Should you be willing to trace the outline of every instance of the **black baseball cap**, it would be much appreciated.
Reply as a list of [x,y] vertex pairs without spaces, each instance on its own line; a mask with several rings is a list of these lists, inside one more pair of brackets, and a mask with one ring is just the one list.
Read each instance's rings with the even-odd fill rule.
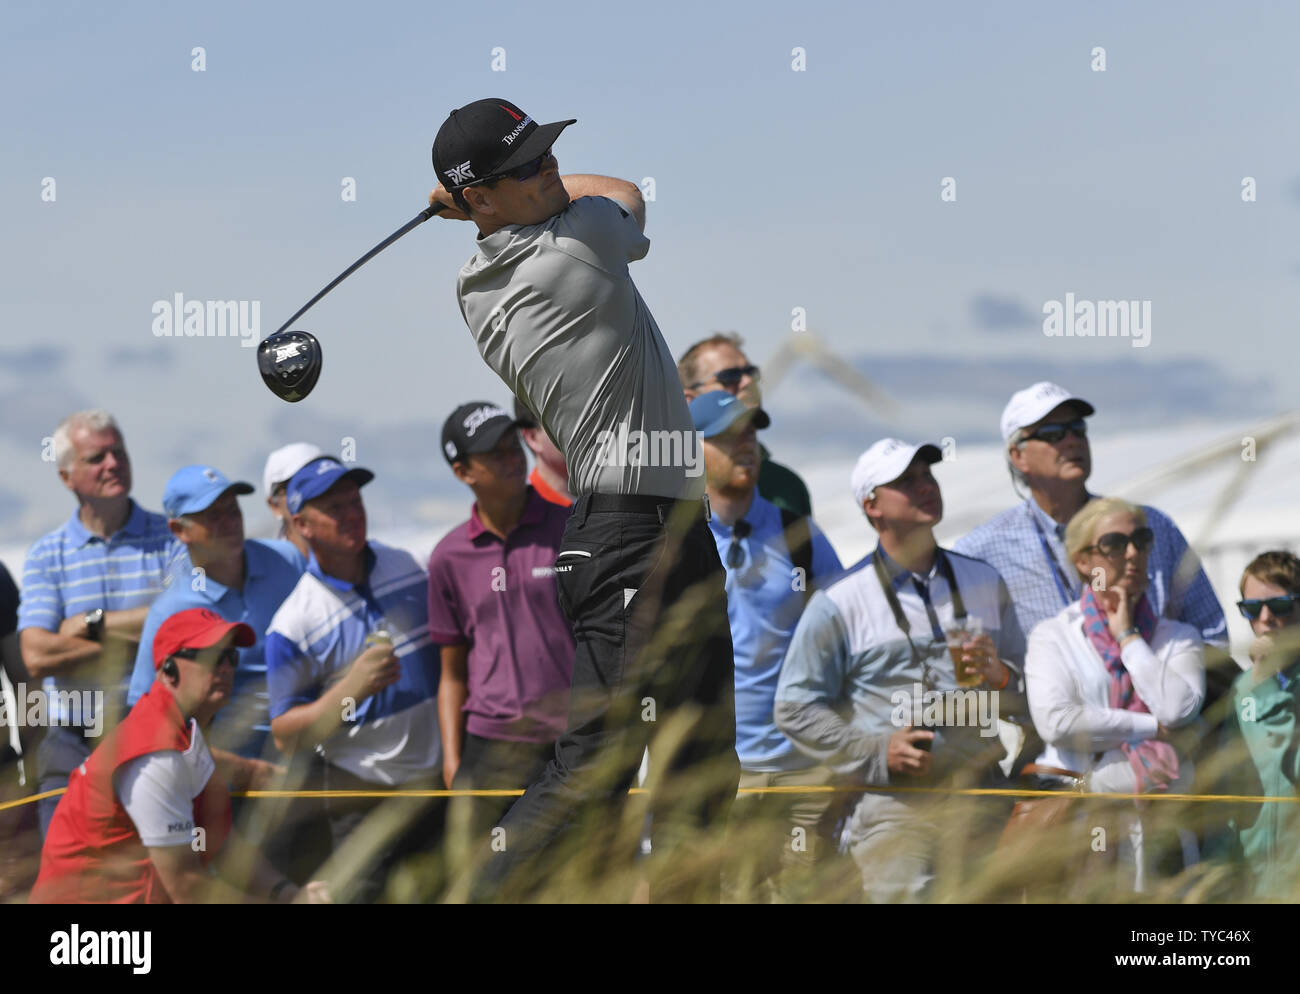
[[468,455],[487,452],[495,448],[504,434],[519,427],[519,422],[500,406],[484,401],[462,404],[445,420],[442,432],[442,442],[444,454],[450,464],[464,460]]
[[448,190],[460,189],[493,177],[539,157],[549,148],[568,124],[576,123],[576,119],[540,125],[514,104],[503,99],[487,98],[452,111],[437,133],[432,149],[433,165],[441,183]]

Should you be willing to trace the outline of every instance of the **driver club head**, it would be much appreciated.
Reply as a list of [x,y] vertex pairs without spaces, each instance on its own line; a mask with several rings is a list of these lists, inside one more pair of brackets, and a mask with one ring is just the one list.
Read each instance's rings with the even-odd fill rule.
[[274,332],[259,344],[257,352],[259,371],[267,387],[280,398],[288,402],[297,402],[305,398],[314,387],[320,375],[322,364],[322,351],[319,341],[309,332],[296,330]]

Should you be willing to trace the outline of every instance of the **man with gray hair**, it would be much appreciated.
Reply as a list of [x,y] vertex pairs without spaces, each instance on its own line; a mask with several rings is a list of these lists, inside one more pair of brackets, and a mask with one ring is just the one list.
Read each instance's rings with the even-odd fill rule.
[[[1077,600],[1081,589],[1063,545],[1066,525],[1074,514],[1095,497],[1085,486],[1092,469],[1086,419],[1094,413],[1094,406],[1054,383],[1040,382],[1014,394],[1002,414],[1001,429],[1008,464],[1017,492],[1027,489],[1029,497],[970,532],[954,545],[955,551],[986,561],[998,571],[1010,591],[1023,631],[1028,635],[1035,626]],[[1207,643],[1226,643],[1226,622],[1217,597],[1194,552],[1174,522],[1159,510],[1143,507],[1155,538],[1148,560],[1148,595],[1156,614],[1193,625]]]
[[[142,510],[129,496],[132,484],[131,466],[122,434],[111,414],[101,409],[70,414],[54,431],[53,442],[60,480],[76,497],[78,508],[63,525],[39,539],[29,551],[24,568],[18,629],[22,654],[32,679],[42,679],[50,726],[36,754],[37,791],[44,792],[66,787],[69,774],[88,758],[98,738],[123,710],[127,680],[150,603],[163,588],[171,564],[181,551],[163,515]],[[57,795],[38,802],[42,836],[48,827],[58,801]]]

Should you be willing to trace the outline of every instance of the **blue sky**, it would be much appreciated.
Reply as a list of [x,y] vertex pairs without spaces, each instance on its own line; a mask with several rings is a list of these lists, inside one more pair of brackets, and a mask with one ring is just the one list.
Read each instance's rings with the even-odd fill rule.
[[[289,408],[262,387],[251,351],[228,339],[158,339],[151,334],[152,303],[173,298],[260,300],[263,336],[357,256],[418,211],[433,181],[429,145],[447,110],[484,96],[507,96],[540,120],[578,117],[556,148],[562,169],[655,180],[647,230],[653,249],[633,272],[674,353],[715,329],[740,330],[762,363],[789,332],[792,307],[839,353],[899,397],[901,414],[890,423],[806,371],[770,395],[772,448],[850,459],[882,433],[989,438],[1010,390],[1045,376],[1099,398],[1098,429],[1122,432],[1126,424],[1263,415],[1291,406],[1286,352],[1300,278],[1300,153],[1294,119],[1300,13],[1291,4],[868,4],[552,4],[439,6],[416,4],[7,4],[0,13],[5,152],[0,170],[6,236],[0,244],[6,318],[0,349],[0,452],[17,471],[0,484],[0,541],[30,540],[71,511],[39,449],[62,413],[92,404],[118,413],[136,461],[137,497],[155,508],[166,476],[182,462],[207,461],[257,480],[268,449],[301,436],[333,448],[346,435],[380,478],[370,493],[380,521],[418,521],[424,496],[459,494],[436,450],[441,420],[463,400],[506,397],[475,351],[454,303],[454,273],[473,249],[469,226],[434,220],[372,262],[298,322],[325,343],[325,374],[307,402]],[[1152,342],[1044,337],[1041,306],[1069,292],[1081,298],[1151,300]],[[942,178],[956,179],[957,201],[940,201]],[[343,177],[356,179],[356,202],[340,199]],[[1256,179],[1257,202],[1240,199],[1245,176]],[[193,47],[205,48],[206,71],[191,71]],[[1093,47],[1105,47],[1106,71],[1092,71]],[[55,202],[40,199],[45,176],[57,181]],[[806,70],[791,71],[794,48],[805,50]],[[496,47],[505,48],[505,72],[491,69]]]

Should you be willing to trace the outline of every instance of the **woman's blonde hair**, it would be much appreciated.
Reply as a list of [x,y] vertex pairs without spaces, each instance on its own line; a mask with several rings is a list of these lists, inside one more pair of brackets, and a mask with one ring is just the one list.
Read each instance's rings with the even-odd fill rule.
[[1101,519],[1115,514],[1126,513],[1132,515],[1140,527],[1146,526],[1147,520],[1143,509],[1120,498],[1096,498],[1089,502],[1072,517],[1067,526],[1064,540],[1069,559],[1072,565],[1089,545],[1093,544],[1093,530]]

